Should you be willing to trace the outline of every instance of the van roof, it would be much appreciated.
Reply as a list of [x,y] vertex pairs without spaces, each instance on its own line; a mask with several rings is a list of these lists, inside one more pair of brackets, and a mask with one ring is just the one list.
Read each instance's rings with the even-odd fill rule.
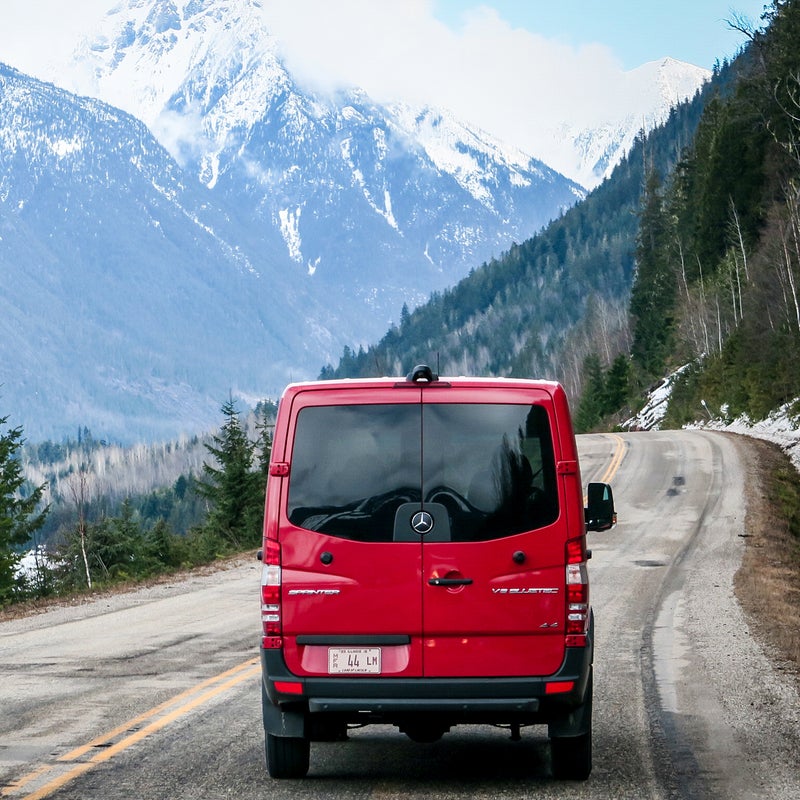
[[[432,382],[419,382],[414,385],[422,387],[429,385],[451,385],[455,387],[468,388],[472,387],[533,388],[545,389],[551,392],[562,386],[557,382],[549,380],[502,377],[439,376]],[[408,378],[398,377],[378,377],[374,378],[352,378],[296,382],[290,383],[286,388],[284,393],[294,393],[305,390],[346,389],[381,388],[401,384],[413,384]]]

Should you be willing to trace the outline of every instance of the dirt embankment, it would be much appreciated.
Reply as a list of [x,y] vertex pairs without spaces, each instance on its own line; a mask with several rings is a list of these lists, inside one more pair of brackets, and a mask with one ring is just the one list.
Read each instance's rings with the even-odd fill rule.
[[742,565],[735,578],[735,591],[754,633],[769,652],[777,668],[791,673],[800,687],[800,525],[800,476],[789,459],[777,445],[747,437],[736,437],[740,441],[747,477],[747,506],[746,529],[747,545]]

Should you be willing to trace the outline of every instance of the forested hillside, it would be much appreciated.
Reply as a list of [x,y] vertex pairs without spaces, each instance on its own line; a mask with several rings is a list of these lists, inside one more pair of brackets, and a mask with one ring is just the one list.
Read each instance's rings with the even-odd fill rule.
[[705,417],[703,399],[716,414],[762,416],[800,393],[800,1],[776,0],[763,18],[764,27],[749,32],[751,42],[734,62],[716,69],[711,82],[693,100],[675,109],[665,125],[637,141],[629,156],[595,192],[532,239],[476,270],[451,290],[433,296],[427,304],[403,316],[401,323],[366,351],[346,351],[337,367],[322,370],[325,377],[399,373],[418,361],[438,364],[440,372],[548,377],[562,381],[577,404],[580,430],[611,425],[637,405],[648,386],[678,367],[689,363],[674,395],[667,423],[676,424]]
[[646,138],[640,137],[610,179],[534,237],[476,269],[453,288],[431,296],[430,301],[409,313],[405,308],[399,326],[391,328],[378,344],[356,352],[346,348],[338,366],[323,369],[324,378],[401,374],[419,361],[438,365],[442,374],[507,375],[554,378],[563,381],[574,397],[581,388],[584,356],[597,348],[606,364],[629,345],[627,306],[633,281],[638,212],[646,173],[654,169],[666,173],[675,166],[686,143],[691,141],[705,103],[726,79],[727,67],[692,101],[674,109],[665,125]]
[[223,423],[216,433],[164,444],[126,448],[95,439],[85,427],[75,439],[54,443],[26,444],[21,427],[8,427],[8,417],[0,417],[0,609],[10,602],[93,589],[128,580],[137,580],[209,562],[227,554],[255,547],[260,542],[267,472],[276,405],[267,401],[259,403],[255,410],[240,414],[231,398],[222,405]]
[[757,420],[771,410],[800,396],[800,163],[800,1],[776,2],[766,17],[767,29],[752,34],[751,45],[738,62],[738,78],[733,92],[712,98],[705,109],[696,136],[675,170],[669,173],[650,172],[644,193],[637,250],[638,272],[630,307],[633,323],[632,359],[637,372],[643,378],[660,376],[683,364],[691,364],[675,386],[666,422],[674,426],[704,417],[704,403],[716,417],[731,418],[744,413]]

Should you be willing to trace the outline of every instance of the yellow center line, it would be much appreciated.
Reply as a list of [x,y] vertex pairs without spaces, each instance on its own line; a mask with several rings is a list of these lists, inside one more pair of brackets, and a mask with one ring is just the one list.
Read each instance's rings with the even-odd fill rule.
[[21,788],[45,774],[53,769],[52,764],[47,764],[41,766],[9,785],[0,789],[0,795],[7,796],[11,794],[12,792]]
[[240,683],[257,675],[260,668],[257,659],[251,659],[239,665],[204,681],[110,731],[58,758],[55,763],[40,767],[0,790],[0,796],[9,797],[61,765],[74,761],[97,747],[108,743],[142,722],[155,717],[178,703],[185,702],[142,728],[98,752],[87,761],[78,763],[20,800],[41,800],[74,779],[115,756],[152,734],[160,730],[199,706]]
[[[628,447],[622,437],[616,434],[609,434],[615,441],[615,449],[610,463],[602,477],[600,478],[599,482],[604,483],[610,483],[616,474],[623,460]],[[588,496],[584,495],[583,500],[586,506]]]
[[616,444],[615,451],[611,461],[604,475],[599,481],[603,483],[610,483],[618,470],[624,458],[627,449],[626,444],[622,437],[616,434],[611,434]]
[[250,668],[257,660],[251,659],[229,670],[207,679],[196,685],[184,691],[138,716],[122,724],[116,728],[69,752],[59,757],[58,761],[66,762],[76,760],[96,747],[101,746],[137,725],[157,715],[176,703],[215,683],[241,671]]

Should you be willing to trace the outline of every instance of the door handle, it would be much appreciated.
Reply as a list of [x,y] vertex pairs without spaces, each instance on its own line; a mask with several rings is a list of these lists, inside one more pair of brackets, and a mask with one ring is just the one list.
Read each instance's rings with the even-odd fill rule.
[[429,585],[434,586],[457,586],[470,585],[473,583],[473,579],[469,578],[429,578]]

